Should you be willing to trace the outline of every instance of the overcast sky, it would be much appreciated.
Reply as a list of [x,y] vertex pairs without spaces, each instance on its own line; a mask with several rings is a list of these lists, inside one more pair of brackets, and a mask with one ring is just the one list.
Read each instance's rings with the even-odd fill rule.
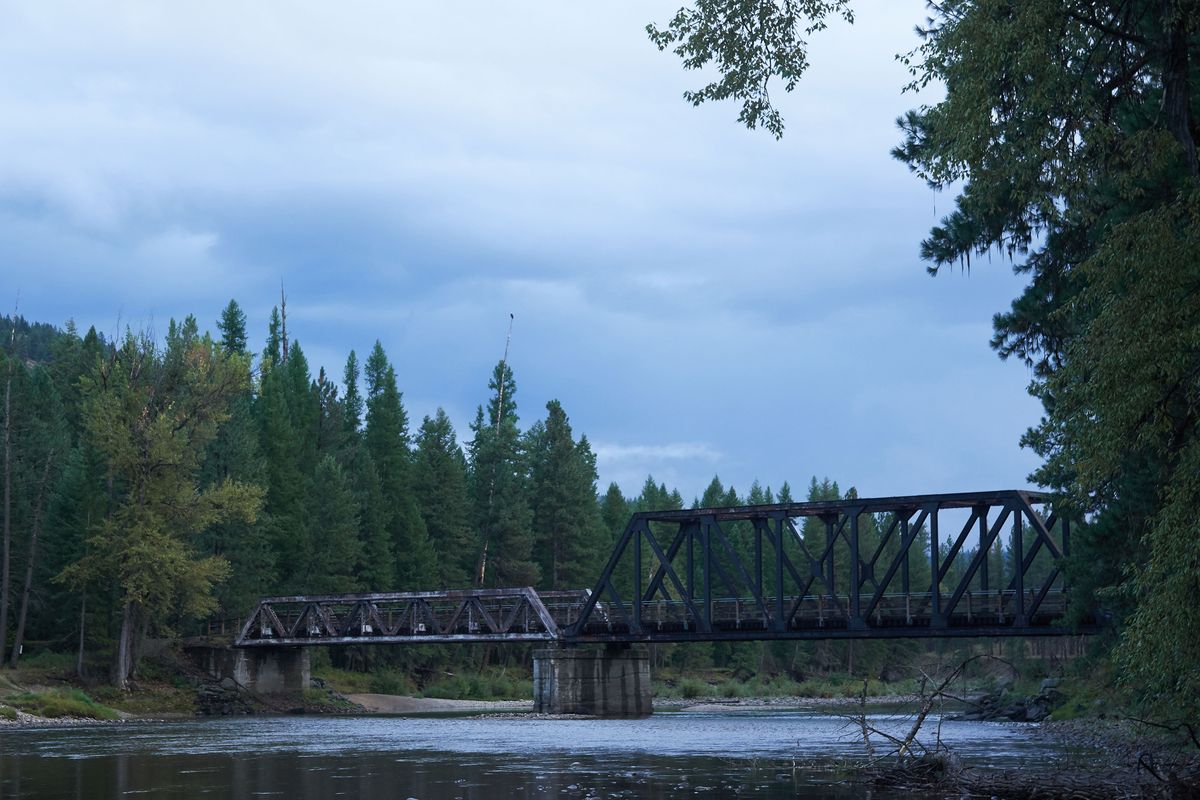
[[988,347],[992,314],[1006,308],[1023,284],[1001,260],[931,279],[918,258],[918,243],[953,201],[930,190],[887,154],[898,139],[894,118],[923,99],[900,93],[907,75],[894,56],[915,46],[924,0],[858,0],[855,25],[836,24],[811,38],[811,69],[792,96],[775,93],[789,125],[783,141],[739,127],[733,104],[691,108],[680,95],[701,80],[649,44],[643,26],[668,19],[680,2],[261,3],[39,3],[0,3],[0,304],[34,319],[116,332],[119,325],[166,327],[167,319],[192,313],[209,328],[232,296],[249,314],[252,344],[260,348],[281,281],[287,286],[289,328],[311,360],[338,375],[351,347],[364,354],[378,337],[393,360],[413,423],[442,405],[463,437],[503,347],[509,312],[516,316],[511,355],[523,425],[543,416],[545,401],[556,397],[598,452],[600,478],[635,494],[648,473],[692,499],[715,474],[744,493],[752,480],[803,487],[814,473],[874,495],[1022,487],[1037,460],[1017,440],[1039,416],[1023,365],[999,361]]

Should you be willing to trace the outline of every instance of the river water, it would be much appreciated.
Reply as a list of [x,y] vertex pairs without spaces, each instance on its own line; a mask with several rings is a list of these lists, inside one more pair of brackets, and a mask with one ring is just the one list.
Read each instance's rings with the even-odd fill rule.
[[[32,729],[0,728],[0,798],[30,800],[58,798],[388,798],[434,800],[511,798],[723,798],[843,798],[871,796],[866,787],[854,784],[846,765],[865,756],[858,726],[822,710],[769,709],[660,712],[644,720],[569,720],[506,716],[340,717],[318,716],[262,717]],[[1027,769],[1049,769],[1067,753],[1026,725],[945,721],[940,736],[970,764]],[[909,720],[883,713],[871,715],[872,725],[898,733],[908,730]],[[932,736],[938,720],[925,724]]]

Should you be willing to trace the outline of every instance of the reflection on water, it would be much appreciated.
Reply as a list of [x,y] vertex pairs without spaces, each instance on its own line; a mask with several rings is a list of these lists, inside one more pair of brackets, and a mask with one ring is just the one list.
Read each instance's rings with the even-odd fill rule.
[[[834,798],[863,796],[863,788],[840,783],[839,763],[863,753],[857,726],[827,714],[773,710],[752,711],[660,713],[649,719],[612,721],[468,717],[279,717],[30,730],[0,730],[0,798],[107,798],[148,797],[417,798],[424,800],[483,798],[610,797],[667,798],[683,797]],[[946,722],[940,734],[971,762],[1009,767],[1046,762],[1059,754],[1053,744],[1033,737],[1024,726]],[[907,722],[876,715],[872,724],[899,732]]]

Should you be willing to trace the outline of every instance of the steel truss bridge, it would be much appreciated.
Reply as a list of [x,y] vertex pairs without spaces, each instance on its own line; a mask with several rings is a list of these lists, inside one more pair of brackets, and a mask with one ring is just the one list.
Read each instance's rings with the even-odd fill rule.
[[1071,520],[1055,511],[1047,494],[1012,490],[637,513],[630,519],[592,590],[537,592],[530,588],[457,590],[263,598],[240,631],[237,646],[264,647],[370,643],[555,642],[561,644],[863,638],[1018,637],[1096,633],[1103,619],[1096,608],[1071,609],[1061,561],[1069,555]]

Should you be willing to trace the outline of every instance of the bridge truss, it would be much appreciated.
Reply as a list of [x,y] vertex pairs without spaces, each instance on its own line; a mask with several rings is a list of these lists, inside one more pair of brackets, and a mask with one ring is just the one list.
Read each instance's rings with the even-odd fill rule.
[[1095,609],[1071,609],[1062,564],[1070,549],[1070,520],[1053,509],[1048,495],[1024,491],[998,491],[639,513],[630,518],[593,590],[537,592],[530,588],[461,590],[263,598],[236,638],[239,646],[437,642],[543,641],[569,644],[736,640],[1059,635],[1096,632],[1100,621]]
[[651,641],[1058,635],[1090,631],[1097,621],[1093,613],[1079,614],[1082,627],[1066,625],[1069,597],[1061,565],[1070,548],[1070,519],[1055,512],[1047,495],[1023,491],[1000,491],[638,513],[629,521],[578,620],[566,632],[567,640],[624,642]]

